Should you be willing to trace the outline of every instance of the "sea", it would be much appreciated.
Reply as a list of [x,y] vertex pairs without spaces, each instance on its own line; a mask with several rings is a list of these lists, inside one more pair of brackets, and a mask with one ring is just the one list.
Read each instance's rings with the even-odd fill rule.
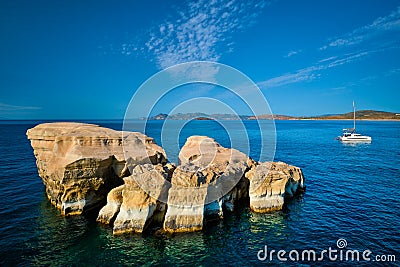
[[[246,207],[241,207],[231,214],[227,214],[220,222],[209,225],[201,232],[168,235],[157,233],[134,234],[113,236],[111,227],[97,224],[95,212],[79,216],[64,217],[47,200],[42,182],[38,174],[32,148],[26,136],[26,130],[43,121],[0,121],[0,266],[151,266],[155,265],[196,266],[257,266],[274,265],[313,266],[317,265],[332,266],[345,266],[356,263],[361,266],[400,266],[400,122],[376,121],[360,121],[357,126],[359,131],[373,139],[370,144],[343,144],[335,139],[343,128],[351,127],[352,121],[276,121],[276,147],[273,160],[283,161],[301,168],[305,176],[306,192],[287,201],[283,210],[264,214],[254,213]],[[231,146],[227,131],[220,125],[212,121],[192,121],[183,128],[177,140],[181,147],[189,135],[208,135],[227,147]],[[153,121],[146,126],[146,134],[155,138],[158,144],[162,143],[160,132],[163,121]],[[244,121],[251,142],[255,143],[260,137],[256,122]],[[85,121],[114,129],[122,129],[122,121]],[[176,161],[179,148],[166,148],[169,157]],[[344,257],[348,251],[358,251],[360,260]],[[256,144],[250,149],[250,156],[259,155],[261,147]],[[310,251],[316,251],[316,260]],[[231,121],[232,126],[239,122]]]

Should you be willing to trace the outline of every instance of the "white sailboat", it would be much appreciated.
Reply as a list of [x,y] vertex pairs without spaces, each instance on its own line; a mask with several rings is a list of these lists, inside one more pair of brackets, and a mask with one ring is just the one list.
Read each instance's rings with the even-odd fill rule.
[[353,128],[351,128],[343,129],[343,134],[337,138],[342,142],[346,143],[363,142],[368,142],[368,143],[372,141],[372,138],[369,136],[362,135],[358,133],[356,133],[356,126],[355,109],[355,105],[353,100]]

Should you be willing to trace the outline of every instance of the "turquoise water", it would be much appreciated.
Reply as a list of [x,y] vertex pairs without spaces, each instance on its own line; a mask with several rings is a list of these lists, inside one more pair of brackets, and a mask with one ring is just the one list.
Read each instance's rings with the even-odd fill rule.
[[[257,252],[266,245],[274,250],[309,249],[321,250],[336,246],[336,241],[340,238],[347,239],[348,249],[371,250],[374,254],[393,254],[400,261],[400,202],[399,198],[400,184],[400,122],[359,122],[358,131],[373,137],[372,144],[345,145],[333,139],[350,123],[338,121],[276,121],[277,145],[274,160],[281,160],[302,168],[306,179],[307,191],[302,195],[290,201],[282,211],[265,214],[256,214],[243,208],[202,232],[172,235],[132,235],[113,237],[111,228],[97,225],[94,214],[64,218],[49,203],[45,197],[43,183],[38,175],[32,150],[24,132],[39,122],[0,122],[0,194],[0,265],[163,265],[171,264],[178,265],[192,264],[199,265],[264,265],[268,263],[257,260]],[[189,135],[196,134],[212,136],[224,146],[231,146],[223,128],[210,121],[195,121],[184,128],[179,139],[180,146]],[[147,134],[153,137],[160,143],[160,127],[162,122],[154,122],[147,127]],[[260,137],[253,121],[245,123],[252,143],[256,144]],[[121,128],[121,122],[101,121],[97,124],[117,129]],[[251,146],[250,155],[259,156],[259,145]],[[176,158],[177,150],[168,149],[170,158]],[[324,262],[325,266],[339,265],[341,262]],[[304,266],[313,265],[313,262],[302,262]]]

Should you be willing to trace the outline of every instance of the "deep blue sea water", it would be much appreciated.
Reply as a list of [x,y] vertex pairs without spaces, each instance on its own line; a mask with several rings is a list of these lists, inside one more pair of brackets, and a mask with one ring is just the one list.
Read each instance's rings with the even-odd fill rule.
[[[330,247],[336,248],[336,242],[340,237],[347,240],[347,249],[371,250],[373,254],[394,254],[398,262],[385,264],[399,266],[400,256],[400,122],[381,122],[363,121],[358,124],[359,131],[373,137],[372,144],[344,145],[334,139],[342,129],[352,125],[345,121],[276,121],[277,141],[275,160],[280,160],[301,167],[305,176],[307,189],[304,194],[290,201],[283,211],[264,214],[256,214],[244,208],[225,218],[218,224],[210,226],[201,232],[168,236],[160,235],[130,235],[113,237],[111,228],[97,225],[94,213],[83,216],[63,217],[46,199],[42,182],[37,173],[33,152],[25,135],[26,130],[39,123],[34,121],[16,122],[0,122],[0,265],[44,265],[48,266],[83,265],[213,265],[268,265],[269,261],[260,262],[256,253],[266,245],[270,249],[299,250],[312,249],[321,251]],[[231,146],[223,128],[209,121],[195,121],[184,128],[178,140],[181,146],[186,137],[195,134],[212,136],[224,146]],[[147,134],[153,137],[160,143],[160,122],[154,122],[147,127]],[[254,122],[245,122],[253,143],[259,139]],[[121,122],[99,121],[100,125],[117,129],[121,129]],[[350,262],[324,261],[323,265],[348,265]],[[254,146],[249,153],[253,156],[258,154],[260,147]],[[171,158],[176,158],[177,150],[168,149]],[[304,266],[314,265],[314,262],[300,262]],[[365,262],[361,265],[376,265],[378,262]],[[286,265],[275,258],[274,264]]]

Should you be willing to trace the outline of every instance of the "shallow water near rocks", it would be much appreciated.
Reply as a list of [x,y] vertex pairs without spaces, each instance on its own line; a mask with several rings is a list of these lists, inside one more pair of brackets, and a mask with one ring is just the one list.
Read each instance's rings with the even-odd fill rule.
[[[347,249],[371,250],[374,254],[395,254],[398,263],[400,259],[400,200],[398,196],[400,189],[400,122],[358,122],[358,128],[361,133],[372,136],[372,144],[345,145],[333,139],[350,123],[345,121],[276,121],[277,143],[275,159],[303,168],[307,189],[303,195],[289,201],[284,210],[266,214],[256,214],[244,208],[224,218],[221,222],[209,226],[205,231],[185,234],[165,235],[154,234],[113,236],[111,227],[98,225],[93,214],[83,216],[63,217],[46,199],[42,182],[37,173],[33,152],[25,135],[26,130],[41,122],[35,121],[4,122],[0,123],[0,265],[165,265],[169,264],[220,265],[265,265],[269,260],[262,262],[257,259],[257,252],[267,245],[269,249],[301,250],[308,249],[322,250],[336,247],[336,242],[340,237],[347,240]],[[194,121],[185,126],[179,137],[181,147],[187,137],[194,134],[211,136],[224,146],[230,147],[229,138],[222,127],[211,121]],[[161,146],[160,131],[163,121],[153,121],[147,127],[147,134],[155,139]],[[252,142],[257,143],[259,136],[254,121],[245,121]],[[121,121],[90,121],[106,127],[121,129]],[[166,148],[169,158],[176,162],[178,151]],[[257,156],[259,147],[253,146],[250,152],[251,156]],[[274,263],[285,265],[292,262],[280,262],[275,258]],[[328,265],[344,264],[342,262],[324,262]],[[301,262],[306,266],[313,262]]]

